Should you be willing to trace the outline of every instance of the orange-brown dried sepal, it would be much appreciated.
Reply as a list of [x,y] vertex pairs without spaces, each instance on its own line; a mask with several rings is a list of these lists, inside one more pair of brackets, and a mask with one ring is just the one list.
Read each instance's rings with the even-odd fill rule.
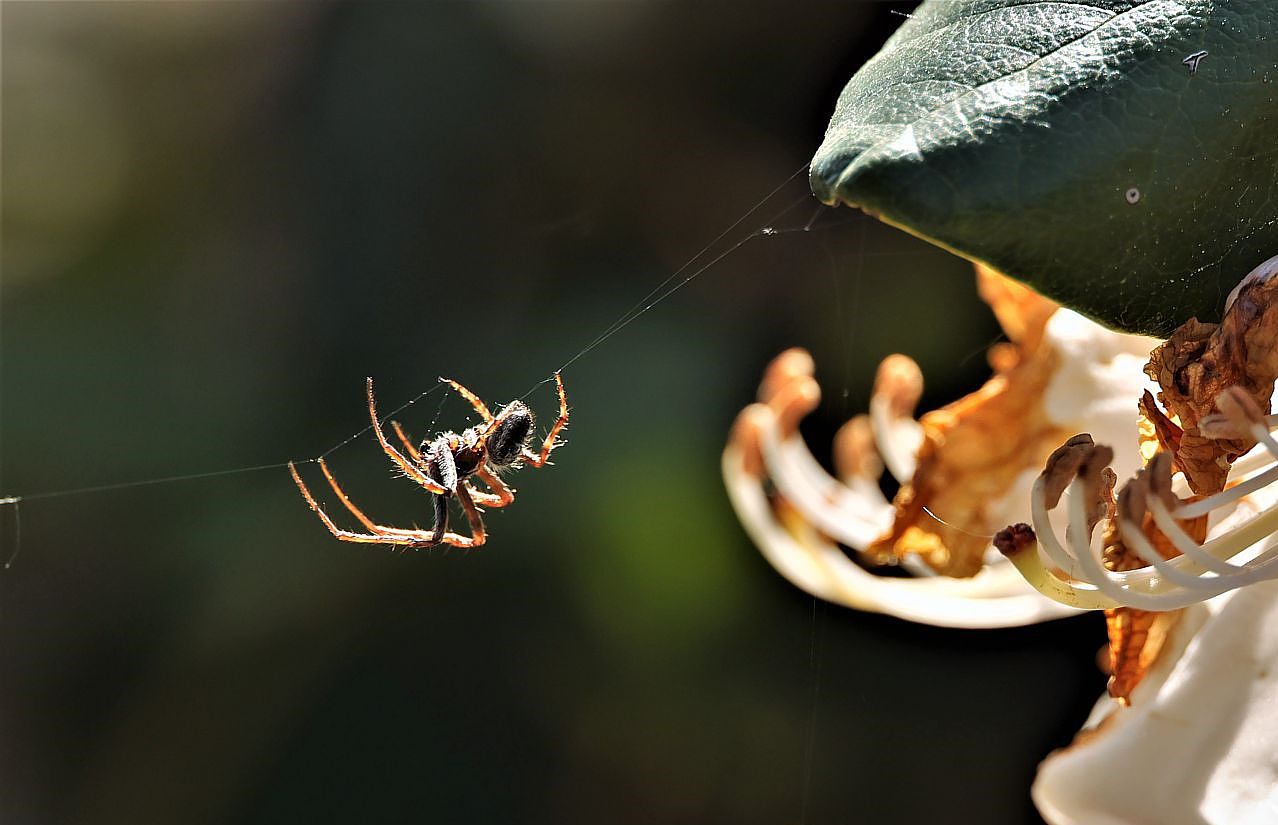
[[[1108,650],[1110,679],[1108,685],[1109,695],[1125,705],[1129,704],[1131,694],[1160,654],[1170,633],[1180,618],[1182,610],[1160,612],[1121,607],[1104,611],[1109,640]],[[1108,569],[1116,571],[1130,570],[1145,566],[1145,562],[1122,542],[1117,530],[1116,521],[1110,521],[1106,532],[1103,560]],[[1179,552],[1146,511],[1142,520],[1142,530],[1158,553],[1165,558],[1174,558]],[[1202,543],[1207,533],[1207,515],[1177,522],[1193,540]]]
[[1111,674],[1108,683],[1109,695],[1124,705],[1130,705],[1130,695],[1156,660],[1173,628],[1180,619],[1181,611],[1156,612],[1124,607],[1106,610],[1105,617],[1109,640],[1109,663]]
[[1201,323],[1192,318],[1154,351],[1144,371],[1162,387],[1158,398],[1171,416],[1177,418],[1184,431],[1175,448],[1175,460],[1195,494],[1206,495],[1222,490],[1232,461],[1255,445],[1252,438],[1209,439],[1199,431],[1199,420],[1214,413],[1216,396],[1230,387],[1240,387],[1264,412],[1269,410],[1274,383],[1278,376],[1278,279],[1245,281],[1219,325]]
[[[997,320],[1009,339],[1021,349],[1032,351],[1038,348],[1048,320],[1059,305],[1017,281],[1013,280],[982,264],[976,264],[978,294],[991,308]],[[992,351],[1007,351],[1006,347],[995,346]]]
[[1183,433],[1182,429],[1158,407],[1153,395],[1146,389],[1137,403],[1141,418],[1139,432],[1142,456],[1148,461],[1160,450],[1174,458],[1178,451]]

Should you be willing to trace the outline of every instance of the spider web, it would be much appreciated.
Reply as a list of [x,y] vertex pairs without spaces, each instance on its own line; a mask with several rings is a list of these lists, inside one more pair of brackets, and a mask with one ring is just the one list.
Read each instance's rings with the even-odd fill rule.
[[[806,162],[753,205],[681,266],[674,270],[544,378],[532,385],[519,398],[525,401],[542,386],[553,383],[555,374],[563,372],[702,275],[754,240],[833,229],[853,222],[864,224],[866,217],[858,215],[841,220],[827,221],[820,227],[816,222],[827,210],[819,209],[803,224],[780,227],[776,225],[812,201],[810,195],[800,195],[754,229],[741,230],[742,225],[774,201],[807,170]],[[13,510],[12,549],[3,565],[7,570],[19,554],[21,537],[19,507],[23,503],[119,491],[140,487],[172,484],[284,469],[290,465],[301,466],[317,463],[372,432],[372,427],[369,423],[339,440],[317,455],[307,458],[294,458],[270,463],[96,484],[0,497],[0,508],[7,507]],[[379,422],[386,424],[415,405],[447,388],[442,377],[411,399],[380,415]],[[836,296],[835,317],[841,321],[844,316],[841,299]],[[440,406],[430,424],[432,430],[447,399],[441,397]],[[832,275],[835,263],[831,256]],[[837,296],[838,282],[833,285]]]

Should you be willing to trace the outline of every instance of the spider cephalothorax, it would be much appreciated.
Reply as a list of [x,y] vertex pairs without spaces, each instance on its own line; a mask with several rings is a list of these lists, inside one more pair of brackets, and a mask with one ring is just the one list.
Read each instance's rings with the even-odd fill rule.
[[[420,467],[427,476],[451,492],[455,492],[457,480],[472,477],[485,465],[492,470],[521,467],[535,421],[532,411],[522,402],[515,400],[484,424],[469,428],[461,433],[447,432],[439,434],[434,440],[424,440],[418,448]],[[483,404],[455,382],[448,381],[473,403]]]
[[[478,547],[486,541],[486,532],[478,506],[504,507],[513,501],[515,492],[498,477],[499,470],[527,465],[543,467],[558,444],[557,437],[568,422],[568,409],[562,381],[557,372],[555,378],[561,413],[536,453],[529,447],[535,420],[532,411],[521,401],[511,401],[494,416],[481,399],[455,381],[443,379],[471,403],[484,422],[461,432],[444,432],[415,446],[397,422],[390,423],[407,456],[400,452],[387,439],[377,413],[371,377],[366,384],[372,428],[384,451],[405,475],[433,494],[434,526],[429,530],[395,528],[376,524],[351,502],[329,471],[324,459],[316,459],[325,478],[348,511],[370,532],[363,534],[342,529],[322,510],[290,462],[290,470],[306,501],[335,537],[345,541],[419,547],[428,547],[442,543],[463,547]],[[471,536],[448,532],[448,500],[456,498],[470,525]],[[487,490],[476,489],[469,480],[473,478],[483,482]]]

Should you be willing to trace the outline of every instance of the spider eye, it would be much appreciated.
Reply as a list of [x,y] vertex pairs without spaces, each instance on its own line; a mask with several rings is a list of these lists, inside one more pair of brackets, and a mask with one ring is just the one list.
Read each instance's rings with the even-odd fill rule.
[[490,462],[496,466],[504,466],[514,463],[518,458],[532,430],[534,421],[531,411],[521,403],[515,401],[499,415],[498,421],[488,439],[488,452]]

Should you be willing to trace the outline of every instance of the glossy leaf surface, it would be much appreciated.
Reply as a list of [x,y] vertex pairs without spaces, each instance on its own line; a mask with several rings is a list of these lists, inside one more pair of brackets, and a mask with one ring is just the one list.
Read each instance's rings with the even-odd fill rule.
[[1061,2],[1014,0],[927,0],[848,84],[810,169],[813,190],[824,202],[857,205],[895,225],[1022,280],[1058,301],[1122,330],[1164,335],[1190,317],[1218,320],[1228,291],[1257,264],[1278,252],[1278,5],[1270,0],[1172,0]]

